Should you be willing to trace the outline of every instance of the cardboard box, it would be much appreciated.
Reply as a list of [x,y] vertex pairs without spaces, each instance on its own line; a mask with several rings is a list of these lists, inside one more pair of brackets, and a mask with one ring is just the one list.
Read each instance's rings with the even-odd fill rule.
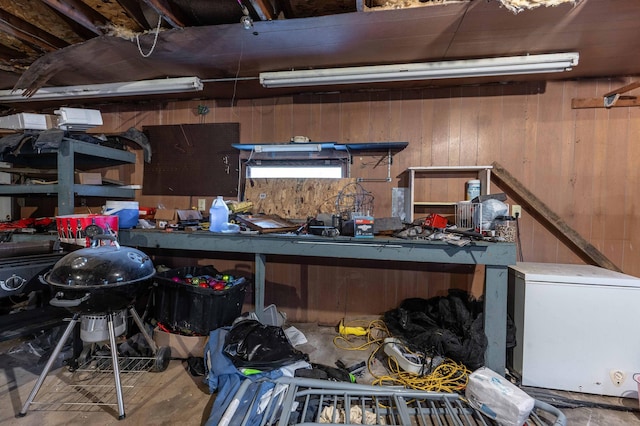
[[51,120],[47,120],[47,116],[43,114],[25,113],[21,113],[2,117],[0,117],[0,128],[6,129],[17,130],[29,129],[34,130],[45,130],[50,129]]
[[177,224],[178,218],[176,209],[157,209],[154,216],[156,227],[160,229],[165,229],[168,225]]
[[165,332],[156,327],[153,333],[153,337],[154,341],[158,347],[163,346],[167,346],[171,348],[171,357],[185,359],[191,357],[204,357],[204,349],[208,340],[208,336],[186,336]]
[[102,185],[102,177],[101,173],[85,172],[82,172],[78,173],[79,179],[79,183],[81,184],[96,185]]
[[[103,209],[103,206],[82,206],[78,207],[74,207],[73,214],[101,214]],[[54,209],[54,216],[59,216],[58,208],[57,205]]]

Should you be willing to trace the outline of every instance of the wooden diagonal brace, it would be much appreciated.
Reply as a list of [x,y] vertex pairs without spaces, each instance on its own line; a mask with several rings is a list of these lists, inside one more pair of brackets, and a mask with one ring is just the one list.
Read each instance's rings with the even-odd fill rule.
[[629,107],[634,106],[639,106],[640,103],[635,96],[622,96],[623,94],[636,88],[640,87],[640,81],[634,82],[604,94],[602,98],[576,98],[572,99],[572,109],[593,108]]
[[582,258],[596,265],[613,271],[622,272],[619,268],[595,247],[586,240],[555,213],[498,163],[493,163],[492,175],[496,177],[498,181],[505,185],[502,189],[511,195],[521,203],[526,209],[536,213],[535,217],[542,223],[551,228],[559,234],[560,239],[568,240],[572,249]]

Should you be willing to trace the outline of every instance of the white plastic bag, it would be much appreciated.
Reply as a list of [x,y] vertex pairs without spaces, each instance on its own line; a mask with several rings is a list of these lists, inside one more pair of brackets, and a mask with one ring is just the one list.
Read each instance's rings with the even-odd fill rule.
[[535,404],[535,400],[519,388],[489,368],[481,367],[473,372],[469,377],[469,381],[466,388],[465,395],[471,406],[478,410],[501,425],[506,426],[523,426]]

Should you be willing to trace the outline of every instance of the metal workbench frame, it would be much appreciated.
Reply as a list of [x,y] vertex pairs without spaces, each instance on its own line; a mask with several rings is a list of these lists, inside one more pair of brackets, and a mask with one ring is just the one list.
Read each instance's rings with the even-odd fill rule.
[[242,253],[255,254],[255,310],[258,315],[264,311],[266,257],[270,255],[376,260],[442,264],[485,265],[484,312],[484,330],[489,342],[485,355],[485,365],[500,374],[504,375],[506,356],[507,289],[508,266],[516,264],[516,245],[511,243],[472,242],[469,246],[459,247],[439,241],[414,241],[390,238],[358,239],[351,237],[339,237],[333,238],[310,236],[275,234],[256,235],[211,233],[206,231],[184,232],[153,230],[126,229],[118,231],[120,244],[139,248],[164,249],[226,253]]

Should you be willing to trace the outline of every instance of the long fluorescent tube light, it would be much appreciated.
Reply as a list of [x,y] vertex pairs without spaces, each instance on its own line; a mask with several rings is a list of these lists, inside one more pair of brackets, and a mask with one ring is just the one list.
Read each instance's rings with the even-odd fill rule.
[[253,150],[257,153],[266,152],[318,152],[322,150],[322,144],[297,144],[293,143],[291,144],[275,144],[255,145]]
[[546,54],[506,57],[422,63],[417,63],[339,68],[272,72],[264,72],[259,75],[261,84],[266,88],[365,83],[433,79],[475,77],[560,72],[567,71],[578,64],[579,55],[576,51],[567,53]]
[[0,103],[21,102],[48,100],[60,100],[78,98],[100,98],[124,96],[150,95],[202,91],[203,87],[202,81],[196,77],[181,77],[177,78],[171,78],[89,85],[43,87],[37,90],[31,97],[22,96],[22,90],[0,90]]

